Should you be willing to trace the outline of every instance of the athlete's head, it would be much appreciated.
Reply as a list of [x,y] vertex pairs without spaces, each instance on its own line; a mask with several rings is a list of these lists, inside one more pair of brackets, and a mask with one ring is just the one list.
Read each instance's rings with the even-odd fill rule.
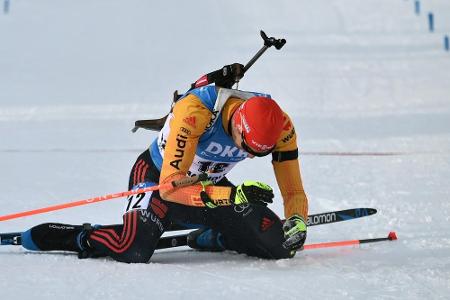
[[283,112],[278,105],[273,99],[258,96],[249,99],[239,106],[239,107],[234,113],[232,119],[232,135],[237,146],[243,149],[252,155],[257,156],[264,156],[270,154],[274,149],[279,138],[283,128],[284,118]]

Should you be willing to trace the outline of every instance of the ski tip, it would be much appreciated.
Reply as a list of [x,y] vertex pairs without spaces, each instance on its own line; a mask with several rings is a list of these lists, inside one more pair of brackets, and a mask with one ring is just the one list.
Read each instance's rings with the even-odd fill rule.
[[377,209],[373,208],[367,208],[368,214],[368,215],[372,215],[377,213]]
[[392,241],[395,240],[397,240],[398,239],[396,233],[397,232],[390,232],[388,236],[388,239]]

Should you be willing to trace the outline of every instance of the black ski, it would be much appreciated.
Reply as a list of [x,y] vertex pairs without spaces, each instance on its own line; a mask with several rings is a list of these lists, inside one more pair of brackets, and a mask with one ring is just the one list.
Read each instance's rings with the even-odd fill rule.
[[164,249],[178,247],[183,246],[187,246],[187,235],[189,234],[179,234],[181,235],[177,235],[165,237],[160,238],[157,245],[156,249]]
[[[310,215],[308,216],[307,225],[312,226],[332,223],[344,221],[357,218],[368,216],[375,214],[377,210],[373,208],[355,208],[351,209],[336,211],[322,213]],[[177,231],[184,230],[195,229],[197,228],[187,227],[177,224],[173,224],[166,232],[171,231]]]
[[307,225],[312,226],[332,223],[344,221],[368,216],[376,214],[377,210],[373,208],[354,208],[352,209],[342,210],[323,213],[311,215],[308,216]]

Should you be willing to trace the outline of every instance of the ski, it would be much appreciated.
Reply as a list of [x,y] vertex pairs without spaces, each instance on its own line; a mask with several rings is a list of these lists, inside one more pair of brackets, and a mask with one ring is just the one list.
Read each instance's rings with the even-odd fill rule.
[[182,234],[178,235],[165,237],[161,237],[156,247],[156,250],[171,248],[179,247],[183,246],[187,246],[187,238],[188,234]]
[[[310,215],[308,216],[307,225],[312,226],[334,223],[369,216],[377,213],[377,210],[373,208],[354,208],[352,209],[340,210]],[[181,234],[168,237],[162,237],[159,242],[156,249],[162,249],[188,245],[186,240],[187,234]],[[21,245],[21,232],[13,232],[11,233],[0,233],[0,245]],[[198,227],[190,228],[177,224],[173,224],[170,229],[165,232],[198,229]]]
[[373,208],[352,208],[354,209],[349,209],[337,211],[321,213],[308,216],[307,225],[312,226],[332,223],[344,221],[369,216],[377,213],[377,210]]
[[[353,208],[351,209],[341,210],[322,213],[310,215],[308,216],[307,225],[309,226],[313,226],[338,222],[369,216],[377,213],[377,210],[373,208]],[[165,232],[195,229],[199,228],[193,227],[185,226],[177,224],[172,224],[172,226]]]

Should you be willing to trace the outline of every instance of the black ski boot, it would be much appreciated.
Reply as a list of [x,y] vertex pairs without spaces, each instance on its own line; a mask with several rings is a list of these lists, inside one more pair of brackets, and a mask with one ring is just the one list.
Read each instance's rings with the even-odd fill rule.
[[77,252],[80,259],[83,258],[91,257],[92,250],[87,241],[87,238],[94,228],[88,223],[81,225],[74,225],[55,223],[46,223],[34,227],[22,234],[21,238],[23,247],[28,250],[41,251],[47,251],[56,250]]
[[225,247],[223,243],[223,235],[215,230],[208,228],[203,228],[190,232],[187,237],[187,242],[188,246],[194,249],[205,251],[219,252],[225,250]]

